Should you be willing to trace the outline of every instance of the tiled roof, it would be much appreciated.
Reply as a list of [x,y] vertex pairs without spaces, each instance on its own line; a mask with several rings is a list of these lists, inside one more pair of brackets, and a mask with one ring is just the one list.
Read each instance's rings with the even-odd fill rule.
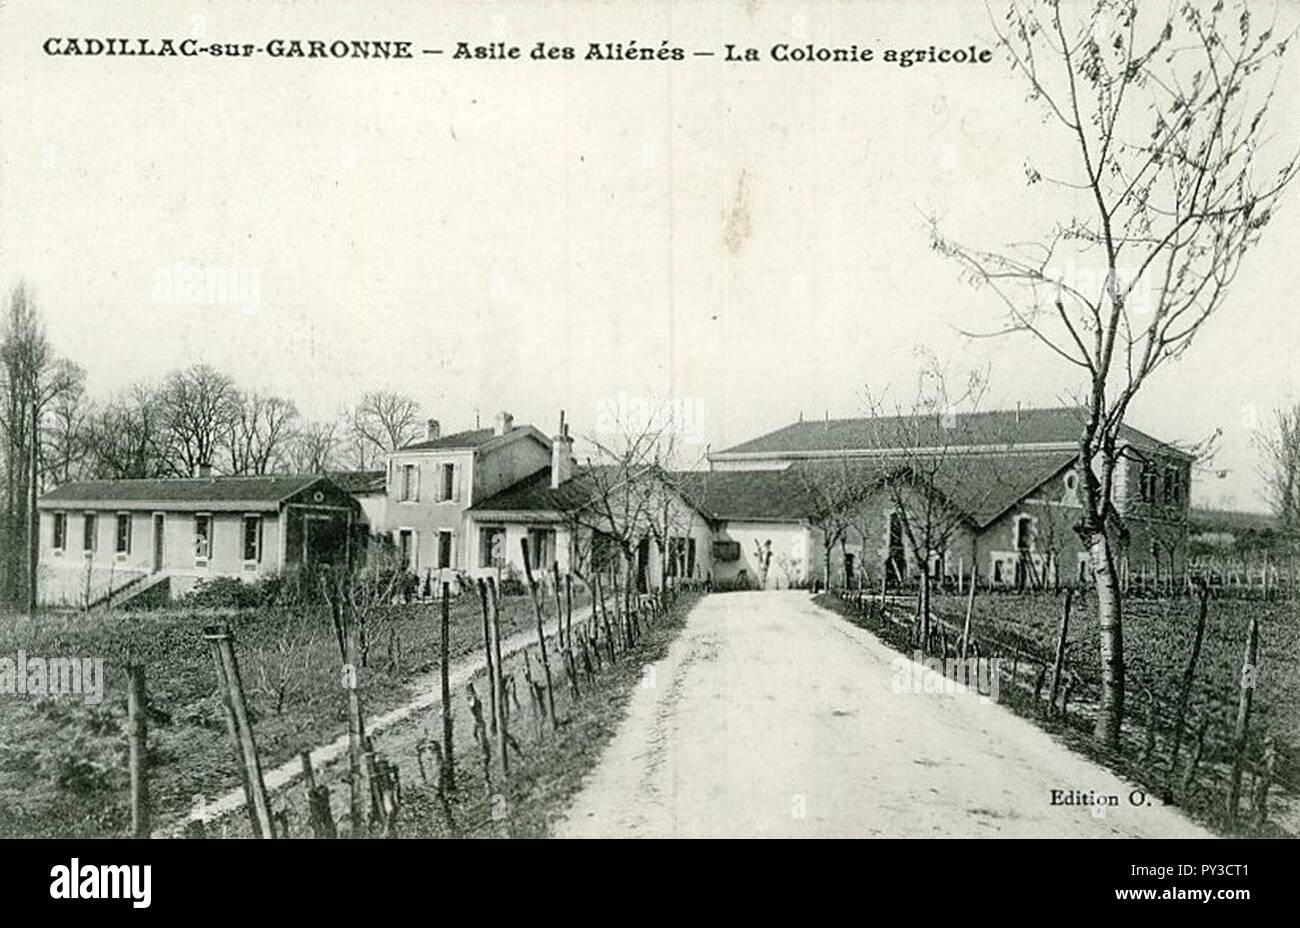
[[[886,476],[886,468],[879,463],[855,461],[800,461],[781,470],[751,470],[696,472],[680,472],[674,476],[686,494],[696,500],[701,509],[717,519],[796,521],[814,518],[825,498],[819,488],[847,478],[863,488],[875,485]],[[979,528],[989,524],[1075,460],[1072,451],[1034,453],[993,453],[947,457],[935,470],[935,487]]]
[[[472,449],[480,447],[498,437],[494,428],[490,427],[463,431],[440,437],[436,439],[414,442],[404,446],[401,450],[449,450]],[[513,432],[525,428],[524,426],[516,426],[509,431]]]
[[576,469],[573,477],[558,488],[551,488],[551,467],[546,466],[475,504],[469,509],[476,512],[557,512],[570,511],[589,501],[597,488],[610,486],[609,481],[615,478],[618,469],[611,466],[587,465]]
[[211,477],[74,481],[61,486],[42,497],[39,504],[44,508],[57,508],[64,505],[98,503],[114,503],[133,509],[132,504],[175,503],[188,509],[200,504],[218,504],[222,509],[245,505],[251,508],[268,508],[318,482],[328,482],[326,478],[316,475],[273,475],[269,476],[233,476]]
[[[725,450],[717,455],[772,455],[848,451],[869,451],[903,447],[1008,446],[1026,447],[1077,443],[1085,421],[1085,410],[1079,406],[1037,409],[1005,410],[958,414],[948,422],[937,416],[859,418],[800,421]],[[1181,451],[1127,425],[1121,428],[1120,439],[1136,448],[1160,453],[1186,455]]]
[[677,484],[701,509],[714,518],[737,520],[803,521],[816,510],[815,500],[806,482],[801,479],[792,467],[781,470],[715,471],[677,472],[673,475]]
[[346,471],[329,473],[329,478],[337,487],[345,492],[352,494],[385,492],[386,472],[382,470],[368,470],[366,471]]

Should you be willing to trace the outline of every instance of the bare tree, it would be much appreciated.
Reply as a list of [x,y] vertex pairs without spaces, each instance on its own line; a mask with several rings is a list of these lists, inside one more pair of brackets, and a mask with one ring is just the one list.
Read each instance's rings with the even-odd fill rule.
[[368,469],[387,452],[396,450],[411,442],[418,436],[421,423],[420,404],[408,397],[391,391],[373,391],[363,395],[349,415],[350,450],[356,469]]
[[[1124,705],[1124,658],[1120,591],[1114,563],[1115,533],[1122,525],[1112,501],[1121,427],[1131,404],[1150,376],[1183,353],[1224,298],[1248,250],[1257,243],[1297,165],[1294,151],[1265,166],[1266,119],[1288,38],[1275,36],[1270,25],[1258,28],[1244,2],[1162,5],[1113,0],[1067,5],[1051,0],[1016,0],[996,31],[1015,71],[1026,81],[1030,101],[1070,146],[1069,162],[1052,167],[1026,162],[1027,181],[1045,187],[1040,199],[1057,205],[1058,216],[1029,243],[993,250],[958,244],[930,222],[937,252],[956,260],[970,280],[1000,299],[1003,321],[990,335],[1022,333],[1079,374],[1087,411],[1080,430],[1078,466],[1083,514],[1078,530],[1090,553],[1097,591],[1102,691],[1095,736],[1105,744],[1118,744]],[[1083,280],[1058,263],[1077,261],[1098,271]]]
[[164,476],[171,472],[167,457],[167,437],[164,426],[164,417],[156,388],[146,383],[138,383],[110,401],[97,412],[91,424],[90,450],[92,459],[90,469],[93,476],[103,479],[149,478]]
[[173,473],[180,476],[193,476],[200,465],[211,466],[239,413],[239,392],[230,377],[205,364],[197,364],[185,369],[173,372],[165,381],[159,395],[168,466]]
[[297,409],[293,401],[273,396],[267,396],[254,392],[244,392],[236,398],[232,412],[226,425],[226,435],[222,444],[228,460],[229,474],[263,475],[284,469],[288,461],[298,419]]
[[796,465],[792,470],[811,505],[809,518],[810,524],[821,531],[825,581],[829,590],[832,582],[832,554],[837,545],[842,547],[855,527],[862,503],[873,487],[873,475],[878,475],[880,470],[850,461],[847,457],[824,463]]
[[336,468],[340,444],[338,423],[326,421],[307,423],[297,430],[288,444],[287,457],[290,469],[296,473],[313,474],[323,474]]
[[1277,410],[1270,428],[1257,432],[1255,441],[1260,457],[1260,474],[1264,481],[1266,500],[1283,529],[1294,531],[1300,528],[1300,402],[1287,408]]
[[952,389],[948,370],[931,357],[918,375],[913,394],[904,401],[888,404],[883,395],[864,394],[872,428],[878,432],[873,443],[884,451],[877,462],[879,477],[868,475],[871,480],[882,479],[894,513],[919,576],[918,610],[923,647],[929,642],[932,577],[931,564],[936,558],[941,565],[956,534],[967,524],[972,501],[994,490],[989,469],[977,467],[969,458],[962,458],[963,448],[974,443],[969,428],[987,387],[983,372],[970,372],[961,388]]
[[6,476],[3,518],[0,522],[0,596],[12,602],[24,600],[30,609],[35,603],[36,535],[35,498],[44,486],[45,468],[41,438],[49,410],[64,398],[83,389],[84,375],[79,367],[56,357],[46,337],[34,297],[25,284],[20,282],[11,292],[0,341],[0,435],[3,439]]

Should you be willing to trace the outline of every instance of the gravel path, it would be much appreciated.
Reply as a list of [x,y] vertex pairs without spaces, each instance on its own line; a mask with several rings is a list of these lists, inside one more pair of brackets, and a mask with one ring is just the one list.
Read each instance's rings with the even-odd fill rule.
[[[815,606],[804,592],[712,594],[696,606],[678,640],[635,694],[625,721],[556,833],[562,836],[1057,836],[1211,836],[1154,797],[1135,807],[1130,801],[1134,786],[1060,745],[1030,723],[966,689],[947,693],[900,691],[896,683],[916,666],[840,616]],[[1117,797],[1118,806],[1052,804],[1052,790]]]

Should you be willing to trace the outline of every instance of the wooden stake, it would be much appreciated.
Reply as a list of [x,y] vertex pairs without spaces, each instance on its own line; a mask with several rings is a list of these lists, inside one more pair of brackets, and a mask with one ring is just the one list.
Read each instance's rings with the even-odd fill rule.
[[973,609],[976,587],[975,577],[973,572],[970,585],[961,643],[961,657],[963,662],[967,657],[973,614]]
[[1251,617],[1241,674],[1239,702],[1233,737],[1234,755],[1228,802],[1228,819],[1230,824],[1236,821],[1240,796],[1242,775],[1246,757],[1249,723],[1253,699],[1258,653],[1258,615]]
[[1167,802],[1172,800],[1173,786],[1178,767],[1178,761],[1186,715],[1203,640],[1207,619],[1209,590],[1205,583],[1198,579],[1196,586],[1199,599],[1198,620],[1191,653],[1183,675],[1173,722],[1171,756],[1165,798]]
[[1073,590],[1067,590],[1064,602],[1064,607],[1059,629],[1051,683],[1049,691],[1049,716],[1056,713],[1056,703],[1064,661],[1073,594]]
[[149,838],[151,828],[151,819],[148,786],[147,751],[147,699],[144,667],[137,664],[128,664],[128,724],[132,833],[135,838]]
[[528,539],[525,537],[520,539],[526,576],[534,609],[539,646],[545,681],[547,710],[553,731],[558,725],[555,712],[552,680],[545,638],[543,615],[536,582],[531,566]]
[[494,578],[490,578],[488,586],[490,594],[490,628],[496,672],[494,687],[493,707],[496,714],[495,723],[502,766],[503,778],[509,774],[508,744],[511,740],[508,729],[509,721],[509,709],[504,684],[504,669],[501,652],[499,597]]
[[440,687],[442,726],[442,745],[440,789],[455,790],[454,735],[454,720],[450,689],[449,631],[450,623],[450,584],[445,581],[441,585],[442,600],[441,605],[440,640]]
[[482,615],[482,629],[489,698],[489,717],[490,733],[495,734],[498,729],[499,712],[497,702],[497,684],[498,670],[494,665],[490,611],[496,605],[494,601],[489,605],[489,591],[484,579],[478,578],[477,585]]
[[261,838],[273,838],[275,834],[268,797],[258,756],[230,631],[224,624],[205,629],[205,637],[215,641],[219,657],[225,669],[243,763],[246,770]]

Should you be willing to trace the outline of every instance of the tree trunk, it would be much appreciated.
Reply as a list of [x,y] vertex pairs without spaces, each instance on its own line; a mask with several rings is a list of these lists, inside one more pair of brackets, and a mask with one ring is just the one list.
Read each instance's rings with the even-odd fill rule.
[[919,605],[921,624],[921,633],[922,649],[928,651],[930,627],[930,587],[931,581],[928,564],[924,564],[921,571],[920,582]]
[[1097,599],[1097,605],[1101,674],[1101,698],[1094,734],[1095,739],[1110,747],[1118,748],[1124,709],[1125,683],[1122,624],[1122,596],[1108,537],[1104,529],[1095,533],[1090,541],[1089,549]]

